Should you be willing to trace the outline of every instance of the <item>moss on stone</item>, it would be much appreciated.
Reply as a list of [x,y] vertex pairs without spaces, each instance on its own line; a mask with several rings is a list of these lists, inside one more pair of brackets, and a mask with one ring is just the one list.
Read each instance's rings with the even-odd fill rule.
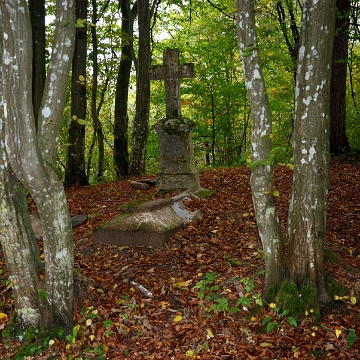
[[214,192],[210,190],[204,188],[200,188],[197,192],[194,193],[194,195],[202,199],[208,200],[209,199],[214,195]]

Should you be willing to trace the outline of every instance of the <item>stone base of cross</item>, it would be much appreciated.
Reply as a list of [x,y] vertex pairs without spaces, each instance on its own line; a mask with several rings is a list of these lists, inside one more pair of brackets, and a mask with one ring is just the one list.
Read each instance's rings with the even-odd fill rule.
[[166,118],[159,120],[154,127],[158,135],[161,167],[161,173],[158,177],[157,188],[161,190],[171,191],[176,190],[188,190],[194,192],[200,190],[199,173],[195,168],[192,140],[192,132],[193,124],[187,119],[182,117],[181,112],[180,87],[180,78],[190,78],[194,77],[194,64],[179,64],[179,49],[164,49],[164,65],[154,66],[151,71],[150,75],[150,79],[155,80],[164,80],[166,97]]
[[175,190],[188,190],[192,192],[196,192],[200,190],[199,171],[195,168],[192,141],[192,132],[193,124],[186,118],[166,118],[159,121],[154,127],[158,135],[160,158],[161,172],[158,176],[157,181],[157,186],[158,190],[172,191]]

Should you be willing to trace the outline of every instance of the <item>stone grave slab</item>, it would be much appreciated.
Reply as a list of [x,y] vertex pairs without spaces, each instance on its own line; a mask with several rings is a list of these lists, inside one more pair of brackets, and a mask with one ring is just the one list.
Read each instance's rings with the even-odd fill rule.
[[161,249],[165,248],[165,244],[169,237],[185,226],[188,222],[199,220],[202,216],[200,211],[191,212],[187,210],[182,201],[189,195],[187,193],[183,193],[171,198],[159,199],[145,202],[135,207],[123,208],[122,213],[107,223],[93,231],[93,238],[95,243],[112,244],[124,246],[140,246],[153,247]]

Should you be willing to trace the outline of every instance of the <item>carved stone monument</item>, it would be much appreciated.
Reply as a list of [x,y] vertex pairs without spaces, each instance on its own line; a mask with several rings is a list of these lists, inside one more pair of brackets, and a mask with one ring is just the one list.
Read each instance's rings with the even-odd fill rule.
[[179,53],[178,49],[164,49],[164,65],[154,66],[150,74],[150,80],[164,80],[166,99],[166,118],[159,120],[154,128],[158,135],[160,156],[161,172],[158,176],[157,186],[159,190],[164,190],[168,191],[177,190],[186,190],[194,192],[200,190],[199,172],[195,169],[192,140],[192,129],[193,125],[187,118],[183,118],[181,114],[180,87],[180,78],[190,78],[194,77],[194,64],[179,64]]
[[[192,140],[192,125],[189,120],[181,116],[180,95],[180,78],[189,77],[194,77],[194,64],[179,64],[179,50],[168,49],[164,50],[164,65],[153,67],[149,78],[155,80],[163,79],[165,83],[166,97],[166,118],[159,121],[154,127],[158,135],[161,167],[161,173],[156,181],[158,190],[174,191],[183,190],[183,192],[171,198],[148,201],[129,209],[123,208],[121,214],[106,224],[93,231],[94,243],[101,243],[134,246],[144,245],[160,248],[165,248],[165,243],[170,236],[183,227],[189,222],[198,220],[201,216],[201,211],[188,211],[182,201],[187,198],[189,192],[194,193],[201,190],[199,180],[199,172],[195,169]],[[144,188],[142,184],[133,182],[132,186],[137,189]]]

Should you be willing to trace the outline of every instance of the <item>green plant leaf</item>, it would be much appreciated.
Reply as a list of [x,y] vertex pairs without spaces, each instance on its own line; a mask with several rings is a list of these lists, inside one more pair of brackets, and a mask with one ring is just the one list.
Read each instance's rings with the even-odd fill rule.
[[76,119],[79,124],[81,125],[85,125],[88,123],[83,119]]
[[356,334],[356,331],[353,329],[349,329],[349,333],[346,338],[347,342],[348,340],[348,345],[349,347],[353,346],[355,342],[358,338]]
[[80,28],[85,27],[86,21],[86,19],[82,19],[78,18],[75,25],[74,24],[75,28]]
[[265,317],[262,322],[262,325],[264,325],[268,323],[272,320],[272,317],[268,316],[269,317]]
[[278,327],[278,323],[273,322],[269,322],[266,327],[266,328],[267,333],[271,333],[270,332]]
[[295,327],[297,327],[297,321],[292,317],[288,317],[286,318],[289,324]]

